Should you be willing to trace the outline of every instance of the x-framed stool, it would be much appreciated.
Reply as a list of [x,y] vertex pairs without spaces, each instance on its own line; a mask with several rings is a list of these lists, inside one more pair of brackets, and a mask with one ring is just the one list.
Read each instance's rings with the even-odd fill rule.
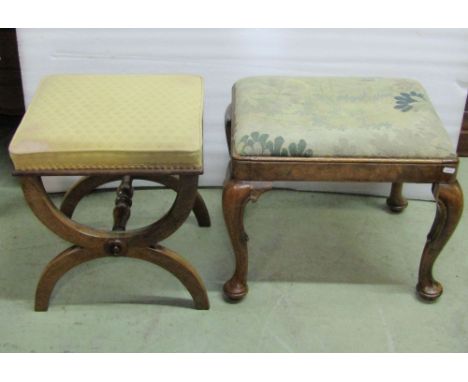
[[[209,303],[205,287],[201,278],[193,267],[175,252],[158,244],[176,231],[193,211],[200,226],[210,226],[210,218],[204,202],[197,190],[198,177],[202,172],[202,122],[203,86],[201,78],[194,76],[98,76],[67,75],[50,77],[43,81],[10,145],[10,152],[15,168],[15,174],[20,177],[25,198],[38,219],[53,232],[73,245],[54,258],[46,267],[37,286],[35,308],[37,312],[48,310],[50,297],[56,283],[70,269],[87,261],[108,256],[123,256],[143,260],[160,266],[175,275],[189,291],[197,309],[209,309]],[[132,184],[135,178],[159,183],[178,192],[171,209],[159,220],[143,228],[126,230],[134,191]],[[114,222],[112,230],[95,229],[72,220],[73,212],[80,201],[99,186],[121,179],[113,212]],[[59,210],[50,199],[42,183],[42,176],[63,176],[68,175],[84,175],[66,194]]]

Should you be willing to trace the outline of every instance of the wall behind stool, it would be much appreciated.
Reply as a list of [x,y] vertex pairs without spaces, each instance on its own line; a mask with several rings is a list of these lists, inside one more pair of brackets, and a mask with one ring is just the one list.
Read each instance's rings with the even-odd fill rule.
[[[256,75],[364,76],[407,77],[418,80],[424,84],[456,147],[468,85],[468,30],[415,30],[384,29],[376,30],[310,29],[306,30],[276,29],[148,29],[61,29],[41,30],[19,29],[18,34],[19,47],[26,105],[30,100],[42,76],[55,73],[192,73],[204,76],[206,89],[204,147],[205,153],[205,172],[200,181],[201,186],[218,186],[222,184],[228,159],[223,126],[224,111],[230,100],[231,85],[239,78]],[[280,185],[305,189],[386,195],[389,189],[389,185],[324,183],[318,184],[282,184]],[[405,189],[407,196],[415,198],[431,198],[429,187],[412,185]],[[47,178],[46,185],[49,191],[63,190],[70,184],[70,180]]]

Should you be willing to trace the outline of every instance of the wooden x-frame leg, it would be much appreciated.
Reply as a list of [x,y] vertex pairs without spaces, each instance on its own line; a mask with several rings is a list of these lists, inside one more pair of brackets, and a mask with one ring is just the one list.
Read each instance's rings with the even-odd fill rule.
[[[193,209],[200,226],[210,226],[210,221],[208,212],[202,198],[197,191],[198,175],[181,175],[177,178],[170,176],[138,176],[134,178],[154,181],[163,184],[177,191],[177,196],[170,210],[158,221],[143,228],[125,231],[126,223],[130,215],[131,199],[133,193],[132,176],[94,176],[82,178],[66,195],[60,210],[51,202],[43,186],[41,176],[21,176],[23,191],[28,204],[41,222],[60,237],[74,244],[56,257],[48,264],[41,277],[36,292],[35,311],[47,311],[51,294],[57,281],[68,271],[79,264],[95,259],[108,256],[124,256],[144,260],[160,266],[175,275],[189,291],[197,309],[209,309],[209,302],[204,284],[197,272],[191,265],[173,251],[157,244],[175,232],[183,223]],[[123,180],[117,191],[116,204],[114,210],[114,225],[112,231],[95,229],[70,220],[74,210],[80,200],[98,186],[119,179]]]

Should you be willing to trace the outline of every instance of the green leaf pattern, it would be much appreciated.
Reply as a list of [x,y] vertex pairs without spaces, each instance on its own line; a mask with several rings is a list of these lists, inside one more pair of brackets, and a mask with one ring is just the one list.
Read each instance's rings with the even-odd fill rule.
[[285,141],[282,136],[278,136],[271,140],[269,138],[269,134],[264,133],[262,134],[256,131],[248,135],[244,135],[240,140],[238,144],[238,151],[244,156],[254,155],[259,156],[272,156],[311,157],[313,154],[312,149],[308,148],[305,140],[301,139],[296,143],[294,142],[290,143],[288,147],[283,147]]
[[394,99],[396,100],[396,104],[394,108],[403,112],[407,112],[407,111],[411,110],[416,103],[425,101],[425,98],[423,94],[413,91],[412,91],[408,93],[404,92],[401,92],[399,96],[395,96]]

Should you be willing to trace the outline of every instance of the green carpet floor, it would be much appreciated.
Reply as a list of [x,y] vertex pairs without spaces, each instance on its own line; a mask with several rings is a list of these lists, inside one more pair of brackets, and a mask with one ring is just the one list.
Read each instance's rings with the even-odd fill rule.
[[[209,311],[194,310],[188,293],[173,276],[153,265],[124,258],[99,260],[85,264],[68,273],[58,284],[47,313],[34,313],[33,308],[34,291],[41,272],[49,260],[68,245],[40,224],[25,203],[17,180],[11,176],[3,139],[0,160],[0,351],[5,352],[396,352],[468,352],[468,287],[467,214],[436,263],[435,274],[446,290],[438,303],[423,303],[416,297],[415,288],[420,255],[435,212],[435,203],[412,200],[402,215],[387,213],[384,198],[277,190],[265,194],[258,203],[248,205],[244,224],[250,237],[250,293],[242,303],[233,304],[223,301],[221,287],[233,270],[233,256],[222,218],[220,189],[201,189],[214,223],[211,228],[199,228],[192,214],[183,227],[163,244],[184,256],[199,270],[208,288],[211,307]],[[138,190],[135,195],[131,227],[142,226],[163,213],[175,194],[166,190]],[[113,192],[98,192],[85,199],[77,211],[77,220],[98,227],[110,227],[114,196]],[[468,160],[464,159],[459,176],[464,189],[468,190]]]

